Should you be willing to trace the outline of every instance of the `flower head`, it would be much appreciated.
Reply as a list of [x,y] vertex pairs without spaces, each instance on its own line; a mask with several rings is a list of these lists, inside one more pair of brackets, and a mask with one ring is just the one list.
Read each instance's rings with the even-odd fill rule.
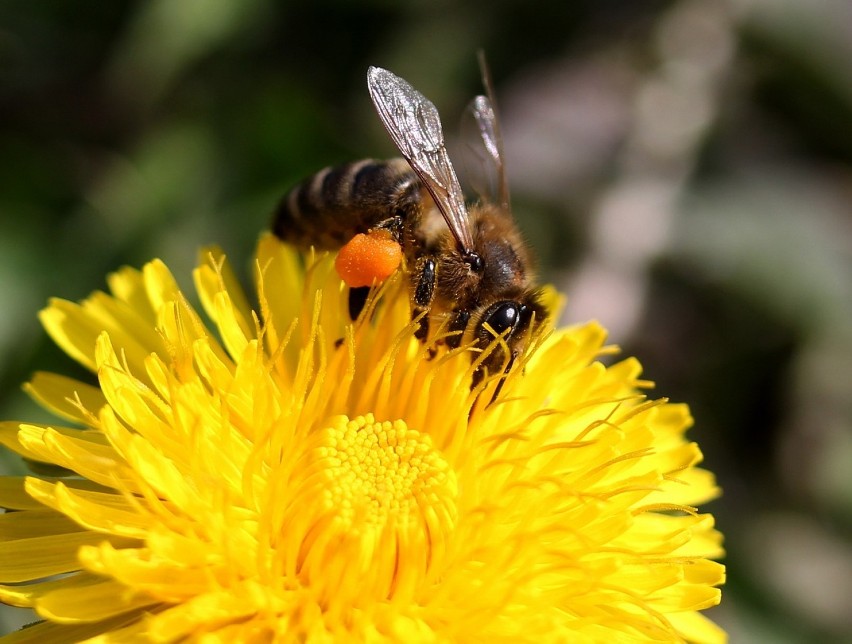
[[328,255],[303,259],[271,236],[263,237],[256,258],[257,309],[252,309],[219,250],[208,250],[193,277],[207,320],[187,300],[164,265],[158,261],[109,276],[110,294],[96,293],[80,304],[54,300],[41,316],[45,328],[66,353],[96,374],[97,385],[41,372],[26,386],[31,395],[69,425],[8,422],[0,425],[0,440],[28,459],[64,468],[69,476],[6,478],[0,484],[0,506],[17,511],[0,516],[0,601],[33,608],[43,621],[12,636],[24,641],[70,640],[245,641],[722,641],[725,635],[698,612],[718,602],[725,569],[710,559],[722,554],[712,517],[694,508],[718,494],[711,474],[696,467],[701,451],[683,437],[692,420],[686,406],[645,399],[639,364],[631,359],[603,366],[605,332],[596,323],[544,333],[500,386],[493,378],[470,388],[475,363],[466,349],[433,353],[415,338],[402,281],[393,277],[354,325],[346,315],[345,291]]

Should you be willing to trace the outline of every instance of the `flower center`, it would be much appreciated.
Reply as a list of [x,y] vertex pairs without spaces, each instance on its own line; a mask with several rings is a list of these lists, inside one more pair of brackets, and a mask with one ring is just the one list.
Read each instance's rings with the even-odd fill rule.
[[303,564],[312,569],[321,558],[324,578],[329,580],[329,570],[333,568],[363,591],[372,578],[373,590],[386,597],[397,595],[405,589],[414,587],[433,565],[455,524],[458,489],[454,472],[442,455],[433,447],[429,436],[408,428],[402,420],[378,422],[370,414],[350,420],[340,416],[319,433],[311,453],[310,471],[316,473],[306,499],[314,508],[312,526],[303,543]]
[[325,443],[328,481],[329,486],[325,495],[326,502],[340,509],[339,517],[352,526],[360,513],[363,524],[380,527],[390,521],[406,523],[420,516],[427,507],[452,501],[455,486],[450,484],[451,470],[440,454],[434,450],[428,437],[406,427],[405,422],[376,422],[369,416],[358,418],[327,430]]

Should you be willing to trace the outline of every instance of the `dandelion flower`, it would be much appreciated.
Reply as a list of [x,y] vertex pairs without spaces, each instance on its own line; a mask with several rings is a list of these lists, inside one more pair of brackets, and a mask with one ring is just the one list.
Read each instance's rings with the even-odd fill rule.
[[55,300],[40,315],[45,329],[65,352],[96,375],[96,385],[49,373],[37,373],[25,389],[63,421],[47,425],[9,421],[0,426],[1,442],[32,462],[52,465],[55,476],[5,477],[0,484],[0,565],[0,602],[34,609],[40,621],[3,639],[9,642],[92,641],[372,641],[568,641],[573,642],[724,641],[725,634],[699,612],[719,602],[721,540],[711,517],[695,508],[718,494],[711,474],[696,467],[702,453],[683,436],[692,421],[686,406],[645,398],[639,364],[631,358],[605,367],[605,331],[595,323],[545,332],[498,389],[493,378],[471,392],[472,358],[464,349],[433,354],[414,338],[403,281],[393,276],[357,324],[348,322],[345,289],[326,254],[304,259],[270,235],[261,238],[256,257],[257,308],[252,308],[220,251],[208,248],[193,276],[203,313],[193,308],[163,263],[154,260],[140,271],[125,268],[109,277],[109,294],[98,292],[79,304]]

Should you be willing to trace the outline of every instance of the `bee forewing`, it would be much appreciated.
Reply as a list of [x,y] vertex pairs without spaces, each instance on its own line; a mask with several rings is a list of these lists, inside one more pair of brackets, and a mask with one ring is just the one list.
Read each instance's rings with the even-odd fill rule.
[[427,188],[455,238],[464,251],[472,250],[473,242],[469,219],[462,190],[446,149],[438,111],[433,104],[404,80],[382,68],[370,67],[368,71],[368,89],[380,119],[398,148]]

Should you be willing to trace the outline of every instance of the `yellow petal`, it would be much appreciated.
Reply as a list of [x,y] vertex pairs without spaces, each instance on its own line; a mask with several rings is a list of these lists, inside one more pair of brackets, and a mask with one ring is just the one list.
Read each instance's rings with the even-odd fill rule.
[[47,581],[43,581],[24,585],[0,586],[0,602],[21,607],[32,607],[39,598],[58,589],[71,589],[83,586],[88,586],[103,581],[103,578],[84,572],[79,572],[74,574],[51,579]]
[[161,336],[126,304],[110,298],[101,293],[95,293],[80,306],[64,300],[52,299],[48,307],[40,312],[40,318],[45,329],[52,338],[67,354],[92,371],[96,369],[94,357],[95,340],[103,332],[109,333],[122,347],[124,357],[130,365],[141,366],[145,356],[152,352],[165,352]]
[[45,594],[36,601],[35,606],[36,612],[42,617],[58,623],[71,624],[97,622],[158,603],[151,597],[134,591],[113,580],[88,577],[90,583],[76,584],[72,587],[61,587]]
[[80,531],[81,527],[65,515],[46,509],[41,510],[23,511],[14,514],[6,513],[0,515],[0,540],[11,541],[38,536],[54,535]]
[[67,420],[84,424],[91,423],[98,410],[107,403],[100,389],[91,385],[61,375],[44,372],[37,372],[29,382],[24,385],[24,390],[37,402],[55,414]]
[[111,292],[116,298],[126,303],[152,326],[156,318],[155,312],[146,290],[142,272],[132,267],[123,267],[117,271],[107,276],[107,282]]
[[29,510],[42,509],[43,505],[31,497],[25,490],[25,483],[26,477],[20,477],[4,476],[0,478],[0,508],[15,510]]
[[214,308],[213,304],[216,294],[223,292],[228,294],[228,298],[235,310],[235,316],[247,323],[253,319],[252,309],[241,286],[224,254],[219,247],[209,247],[201,250],[199,266],[194,272],[196,288],[205,310],[210,314]]
[[[58,535],[26,538],[4,543],[0,556],[0,581],[7,583],[28,581],[77,570],[81,567],[76,555],[80,546],[97,544],[105,541],[106,537],[80,528],[80,531]],[[112,542],[119,546],[129,546],[133,541],[114,538]]]
[[73,519],[76,529],[84,528],[103,533],[132,538],[144,538],[150,528],[150,517],[140,511],[139,507],[132,505],[123,495],[72,490],[61,482],[53,484],[43,481],[31,479],[27,486],[27,491],[45,505]]
[[93,641],[122,642],[130,641],[119,637],[115,639],[108,637],[103,641],[100,637],[104,631],[117,634],[130,631],[140,633],[140,628],[128,629],[123,628],[129,623],[138,625],[140,621],[140,614],[127,614],[95,623],[70,625],[60,624],[44,621],[29,625],[9,635],[3,636],[3,644],[57,644],[69,642],[89,642]]
[[705,616],[695,611],[671,613],[667,617],[680,635],[687,641],[696,644],[723,644],[728,641],[726,633],[718,626]]
[[86,439],[84,432],[78,432],[78,436],[64,435],[52,428],[47,428],[30,425],[22,425],[18,435],[21,443],[24,447],[34,453],[38,460],[50,462],[75,472],[90,481],[109,487],[119,484],[135,490],[134,479],[128,476],[126,468],[116,452],[111,446],[101,445]]
[[142,277],[145,291],[152,310],[156,313],[167,303],[179,300],[182,296],[176,280],[163,262],[159,260],[154,260],[143,266]]

